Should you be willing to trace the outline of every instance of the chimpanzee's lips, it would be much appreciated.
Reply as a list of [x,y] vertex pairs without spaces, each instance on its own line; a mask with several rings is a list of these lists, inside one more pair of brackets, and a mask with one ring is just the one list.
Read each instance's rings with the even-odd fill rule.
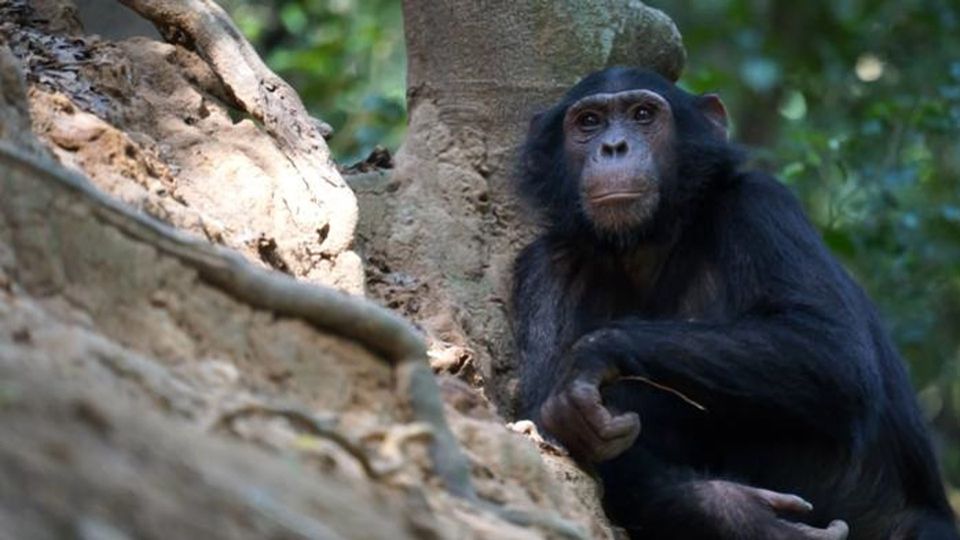
[[589,197],[590,202],[594,204],[614,204],[628,202],[643,197],[648,193],[645,191],[619,191],[617,192],[610,192],[593,195]]

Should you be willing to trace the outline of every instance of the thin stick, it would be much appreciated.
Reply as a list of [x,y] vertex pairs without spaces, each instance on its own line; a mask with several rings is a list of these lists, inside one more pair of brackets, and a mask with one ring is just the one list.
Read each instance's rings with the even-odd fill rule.
[[674,388],[669,387],[653,381],[645,377],[639,376],[624,376],[617,380],[636,381],[642,382],[656,388],[672,394],[676,396],[685,402],[701,411],[707,411],[707,408]]

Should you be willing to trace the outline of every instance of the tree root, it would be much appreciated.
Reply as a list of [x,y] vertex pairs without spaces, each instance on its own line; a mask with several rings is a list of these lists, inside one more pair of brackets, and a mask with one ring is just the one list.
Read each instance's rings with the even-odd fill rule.
[[374,466],[364,450],[352,442],[335,428],[334,423],[317,418],[308,412],[293,408],[286,408],[252,404],[229,411],[220,416],[211,428],[215,430],[222,429],[236,436],[240,436],[233,426],[233,422],[238,419],[254,416],[278,416],[287,420],[294,428],[311,436],[328,440],[334,443],[357,461],[369,479],[378,480],[391,471],[380,471]]
[[338,187],[344,184],[316,173],[328,166],[329,156],[324,138],[333,130],[327,125],[309,115],[295,90],[267,67],[249,42],[245,39],[227,14],[213,0],[118,0],[123,4],[152,22],[167,41],[194,51],[207,62],[237,106],[261,122],[268,133],[277,140],[280,148],[305,179],[320,176]]
[[86,179],[50,163],[39,160],[0,140],[0,166],[25,169],[25,173],[36,179],[55,183],[72,191],[77,198],[86,200],[97,218],[135,240],[149,245],[195,270],[203,281],[256,308],[272,312],[279,316],[302,319],[317,328],[359,342],[396,365],[411,358],[426,361],[426,345],[423,337],[410,322],[365,298],[349,295],[334,289],[299,281],[282,273],[258,268],[233,251],[206,242],[172,228],[148,216],[136,213],[96,189]]
[[431,446],[435,472],[451,493],[471,499],[475,499],[467,462],[446,422],[437,386],[426,359],[426,345],[423,337],[410,322],[362,297],[357,297],[332,289],[305,283],[281,273],[258,268],[236,253],[185,234],[142,214],[137,213],[103,194],[81,176],[65,170],[47,159],[37,158],[4,141],[0,141],[0,194],[7,189],[22,189],[16,182],[17,177],[30,178],[32,182],[46,183],[52,191],[68,191],[75,200],[82,201],[98,220],[132,239],[150,246],[196,271],[200,280],[251,306],[280,316],[300,319],[323,331],[355,341],[378,353],[393,365],[398,373],[398,390],[408,401],[414,420],[426,423],[434,429],[435,437]]

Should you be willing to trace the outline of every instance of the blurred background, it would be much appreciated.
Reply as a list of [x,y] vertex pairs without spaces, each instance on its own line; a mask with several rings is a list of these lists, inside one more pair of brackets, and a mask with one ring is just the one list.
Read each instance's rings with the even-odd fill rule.
[[[831,2],[779,2],[772,0],[680,0],[647,2],[671,15],[683,34],[689,57],[682,85],[694,92],[715,91],[722,95],[735,121],[735,138],[752,148],[757,165],[777,174],[797,192],[829,246],[876,300],[909,367],[924,410],[934,427],[948,477],[954,486],[960,486],[960,3],[956,0],[835,0]],[[400,0],[232,0],[225,5],[271,67],[298,89],[310,109],[337,130],[330,143],[338,162],[348,164],[363,158],[378,144],[396,151],[405,130],[405,61]]]

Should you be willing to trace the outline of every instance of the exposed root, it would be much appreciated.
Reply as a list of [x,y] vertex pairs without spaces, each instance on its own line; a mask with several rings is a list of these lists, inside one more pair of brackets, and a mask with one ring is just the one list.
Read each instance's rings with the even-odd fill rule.
[[253,416],[278,416],[287,420],[296,429],[312,436],[328,440],[336,444],[343,450],[357,461],[368,477],[375,480],[382,478],[388,471],[379,471],[372,463],[366,452],[347,438],[335,428],[335,421],[320,419],[305,411],[291,408],[274,407],[256,404],[252,404],[227,412],[220,416],[212,426],[213,430],[223,430],[235,435],[240,436],[233,426],[235,420]]
[[277,140],[280,148],[305,178],[314,177],[316,171],[328,166],[329,157],[324,139],[332,130],[329,126],[311,117],[306,110],[295,90],[268,68],[221,7],[211,0],[119,0],[125,5],[151,21],[168,42],[181,45],[195,52],[207,62],[220,80],[237,107],[246,112],[262,123],[267,132]]

